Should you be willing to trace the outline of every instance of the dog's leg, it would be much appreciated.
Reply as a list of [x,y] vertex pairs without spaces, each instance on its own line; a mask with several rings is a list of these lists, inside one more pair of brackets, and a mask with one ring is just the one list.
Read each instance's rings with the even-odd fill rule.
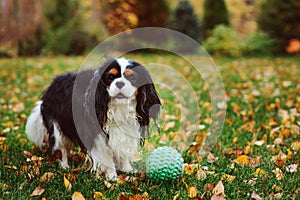
[[123,160],[122,158],[120,169],[122,170],[120,171],[127,172],[132,172],[133,170],[132,166],[131,165],[129,160],[125,158]]
[[55,142],[54,143],[53,149],[54,155],[56,152],[60,152],[62,154],[57,156],[60,163],[61,167],[65,169],[68,168],[69,168],[68,161],[68,155],[70,148],[70,141],[64,137],[63,137],[61,132],[60,131],[56,122],[54,122],[54,127],[53,132],[54,130],[53,134]]
[[112,150],[108,147],[103,136],[99,136],[95,139],[95,143],[93,148],[91,149],[90,154],[93,161],[93,165],[92,170],[98,174],[101,172],[104,172],[107,179],[109,180],[116,181],[117,179],[117,175],[115,166],[113,158],[113,154]]

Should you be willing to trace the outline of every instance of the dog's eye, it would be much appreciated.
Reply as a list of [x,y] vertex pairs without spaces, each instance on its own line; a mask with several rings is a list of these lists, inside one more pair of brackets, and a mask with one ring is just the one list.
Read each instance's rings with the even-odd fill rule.
[[134,75],[132,74],[128,75],[125,75],[126,79],[130,81],[134,81],[135,79]]
[[111,74],[110,73],[108,78],[111,80],[113,80],[115,77],[115,75]]

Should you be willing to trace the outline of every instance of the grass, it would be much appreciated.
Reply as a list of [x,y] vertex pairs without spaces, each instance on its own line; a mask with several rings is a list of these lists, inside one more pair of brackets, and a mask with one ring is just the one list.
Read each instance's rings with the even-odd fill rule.
[[[71,168],[67,170],[61,169],[54,160],[34,147],[27,139],[24,131],[26,120],[34,104],[55,75],[69,71],[77,70],[84,57],[53,57],[5,59],[0,59],[0,199],[40,199],[44,197],[48,199],[70,199],[74,192],[78,191],[87,199],[93,199],[96,192],[100,192],[108,199],[117,199],[123,195],[124,199],[172,199],[177,195],[177,199],[210,199],[213,194],[213,189],[220,180],[225,188],[223,197],[227,199],[251,199],[251,195],[256,194],[265,199],[279,198],[284,199],[300,199],[300,189],[299,155],[300,147],[299,133],[300,119],[300,58],[295,57],[277,58],[248,58],[230,59],[218,58],[214,60],[219,66],[228,96],[226,120],[220,138],[212,150],[210,156],[199,156],[198,149],[210,123],[211,111],[211,105],[208,91],[204,81],[186,61],[172,55],[129,55],[129,57],[143,63],[158,63],[170,66],[182,75],[192,86],[195,93],[200,97],[198,101],[200,115],[198,123],[206,126],[203,130],[198,130],[195,141],[200,144],[188,148],[190,141],[185,141],[184,146],[189,149],[184,153],[185,161],[188,165],[182,179],[160,183],[154,182],[142,173],[132,174],[120,174],[119,181],[111,185],[101,178],[97,178],[85,170],[78,156],[71,159]],[[165,86],[157,84],[158,91],[164,105],[160,121],[163,130],[160,135],[152,128],[152,134],[143,148],[150,151],[157,146],[164,145],[174,138],[181,123],[180,102],[178,98],[181,94],[179,89],[177,96]],[[37,187],[43,188],[44,192],[40,195],[29,197]],[[67,190],[64,183],[64,176],[71,182],[72,188]],[[44,181],[40,178],[47,172],[53,172],[52,176]],[[296,165],[298,170],[294,172],[287,172],[286,167],[292,166]],[[185,119],[184,123],[191,127],[194,125],[189,119]],[[196,175],[202,171],[206,177],[202,179]],[[29,152],[35,156],[25,156],[24,151]],[[151,76],[163,76],[163,74],[156,73]],[[192,194],[192,189],[196,189],[196,193]],[[173,80],[161,77],[167,81]],[[42,160],[36,161],[39,156]]]

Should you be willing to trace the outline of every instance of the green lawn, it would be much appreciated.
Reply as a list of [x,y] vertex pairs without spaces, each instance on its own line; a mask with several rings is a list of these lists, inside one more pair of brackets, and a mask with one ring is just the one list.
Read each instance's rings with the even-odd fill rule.
[[[55,75],[69,71],[77,71],[84,57],[63,57],[0,59],[0,199],[70,199],[78,191],[87,199],[94,199],[95,195],[100,199],[100,194],[104,195],[106,199],[197,199],[209,199],[217,192],[213,190],[220,181],[224,187],[224,195],[221,188],[219,198],[234,199],[250,199],[256,195],[264,199],[300,199],[300,153],[300,57],[276,58],[272,57],[262,58],[244,58],[234,59],[216,58],[215,61],[220,69],[228,98],[226,119],[221,136],[209,155],[201,156],[197,152],[210,123],[211,111],[211,104],[207,87],[205,83],[187,62],[181,58],[170,55],[139,54],[128,56],[142,63],[158,63],[170,66],[182,75],[191,85],[198,98],[200,116],[198,122],[203,128],[198,130],[194,145],[184,152],[183,156],[187,165],[182,179],[162,183],[158,183],[151,180],[143,173],[131,174],[120,174],[118,183],[110,183],[87,172],[82,161],[83,155],[76,153],[71,159],[71,168],[67,170],[62,170],[53,159],[34,147],[27,139],[24,131],[26,120],[34,104],[39,98],[43,90],[48,86]],[[157,134],[155,128],[151,128],[152,135],[145,144],[144,150],[151,150],[157,146],[164,145],[174,138],[180,125],[180,102],[172,92],[162,85],[156,85],[163,103],[163,109],[160,119],[163,133]],[[31,198],[32,193],[39,186],[41,193]],[[66,189],[66,179],[71,183],[72,188]],[[185,119],[185,123],[192,127],[192,123]],[[151,76],[163,76],[158,73]]]

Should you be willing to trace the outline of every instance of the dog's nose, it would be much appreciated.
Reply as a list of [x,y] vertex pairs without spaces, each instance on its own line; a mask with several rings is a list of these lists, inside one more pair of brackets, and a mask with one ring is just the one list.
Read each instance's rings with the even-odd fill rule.
[[117,83],[116,81],[116,86],[120,89],[126,84],[122,81],[118,81]]

